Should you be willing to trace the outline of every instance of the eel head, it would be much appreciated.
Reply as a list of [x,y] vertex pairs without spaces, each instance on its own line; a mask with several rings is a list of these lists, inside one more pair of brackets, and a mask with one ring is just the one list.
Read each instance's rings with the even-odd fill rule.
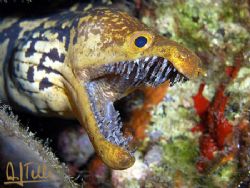
[[127,14],[122,12],[106,8],[99,8],[90,11],[80,19],[77,28],[71,32],[72,36],[67,62],[67,68],[62,71],[67,80],[65,84],[71,105],[72,111],[86,130],[93,145],[97,153],[108,166],[114,169],[125,169],[133,165],[135,160],[130,145],[131,137],[126,137],[122,132],[122,124],[119,113],[114,107],[114,102],[134,91],[140,87],[151,86],[155,87],[167,81],[169,82],[171,86],[178,82],[183,82],[190,78],[194,78],[203,73],[200,60],[194,53],[182,46],[164,37],[159,35],[136,19],[131,17]]

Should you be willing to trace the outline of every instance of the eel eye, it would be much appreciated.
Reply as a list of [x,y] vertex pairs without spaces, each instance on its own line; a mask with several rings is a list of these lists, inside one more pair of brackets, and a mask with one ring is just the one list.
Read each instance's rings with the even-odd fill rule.
[[131,53],[135,53],[142,52],[147,49],[153,44],[154,38],[154,34],[147,31],[136,31],[127,36],[126,40],[127,48]]
[[134,42],[137,47],[140,48],[144,47],[147,43],[147,38],[143,36],[140,36],[136,38]]

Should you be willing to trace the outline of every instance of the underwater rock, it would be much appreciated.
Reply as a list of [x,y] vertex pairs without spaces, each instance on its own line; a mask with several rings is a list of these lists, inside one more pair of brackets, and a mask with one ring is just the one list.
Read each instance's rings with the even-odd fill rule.
[[149,166],[155,165],[157,166],[161,165],[163,158],[163,152],[162,148],[156,145],[154,145],[145,155],[144,159],[144,163],[148,165]]
[[128,169],[120,171],[118,170],[112,170],[112,175],[111,180],[114,187],[118,188],[135,187],[140,187],[142,184],[143,186],[143,180],[144,182],[146,178],[148,173],[149,173],[148,170],[149,170],[146,164],[144,164],[141,158],[142,157],[140,153],[138,152],[135,153],[136,160],[134,165]]
[[145,187],[235,187],[249,187],[250,177],[249,172],[250,162],[249,157],[250,149],[249,144],[250,136],[249,132],[250,86],[250,56],[249,52],[250,46],[250,36],[249,29],[250,24],[249,1],[238,2],[234,1],[217,1],[213,0],[203,1],[194,0],[176,1],[169,1],[155,0],[149,3],[142,0],[140,16],[142,21],[154,28],[162,34],[191,48],[200,56],[207,70],[207,76],[199,80],[189,82],[169,88],[162,102],[158,103],[148,114],[149,124],[144,129],[146,134],[139,150],[148,157],[150,152],[155,145],[162,151],[160,159],[163,159],[159,166],[148,166],[148,177],[136,181],[126,178],[131,183],[141,182]]
[[[78,126],[74,126],[76,127],[70,127],[66,129],[58,135],[57,145],[57,149],[59,153],[59,155],[63,160],[66,164],[70,165],[72,170],[77,169],[84,165],[94,153],[94,149],[89,139],[87,134],[82,127]],[[75,175],[76,172],[71,171],[71,175]]]
[[110,170],[107,165],[106,165],[102,162],[100,158],[96,157],[94,157],[91,161],[89,165],[88,166],[88,176],[86,182],[86,187],[109,187],[111,186],[110,177]]

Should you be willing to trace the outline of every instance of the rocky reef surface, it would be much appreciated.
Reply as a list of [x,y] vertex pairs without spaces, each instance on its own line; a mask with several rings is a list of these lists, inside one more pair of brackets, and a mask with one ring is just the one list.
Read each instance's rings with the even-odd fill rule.
[[[249,30],[250,23],[249,2],[245,1],[238,2],[234,1],[216,1],[212,0],[202,1],[197,0],[169,1],[153,0],[155,1],[136,1],[140,12],[140,17],[143,22],[154,28],[162,34],[171,38],[194,50],[201,58],[207,71],[206,77],[169,88],[163,100],[150,111],[150,121],[146,123],[142,121],[136,122],[137,126],[144,127],[144,137],[140,148],[137,154],[137,163],[130,169],[123,171],[112,171],[112,177],[115,187],[234,187],[250,187],[250,115],[249,111],[250,99],[250,37]],[[140,112],[135,114],[140,117]],[[155,98],[160,96],[155,94]]]

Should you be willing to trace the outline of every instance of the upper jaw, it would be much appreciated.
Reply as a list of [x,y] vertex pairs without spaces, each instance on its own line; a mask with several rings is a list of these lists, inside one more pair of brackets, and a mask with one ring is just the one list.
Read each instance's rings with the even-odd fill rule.
[[106,74],[112,74],[119,75],[124,79],[129,81],[129,83],[132,87],[145,86],[151,86],[155,87],[169,79],[170,83],[170,87],[171,86],[178,82],[182,82],[188,80],[188,78],[178,71],[170,61],[162,57],[154,56],[150,57],[144,57],[139,59],[128,61],[121,61],[113,64],[105,65]]

